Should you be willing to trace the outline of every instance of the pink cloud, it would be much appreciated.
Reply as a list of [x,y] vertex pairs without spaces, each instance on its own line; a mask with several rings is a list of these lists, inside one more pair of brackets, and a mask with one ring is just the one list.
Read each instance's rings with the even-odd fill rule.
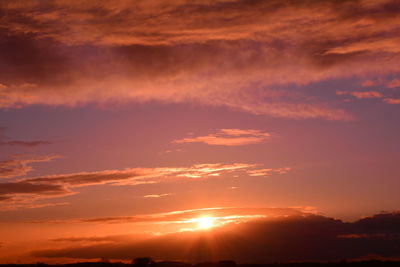
[[175,143],[202,143],[210,145],[231,146],[237,146],[253,144],[264,142],[270,135],[269,133],[258,130],[253,130],[231,129],[220,129],[218,133],[213,134],[209,134],[204,136],[200,136],[191,138],[186,138],[172,141]]
[[[128,185],[153,184],[167,182],[171,182],[183,179],[207,179],[226,176],[249,175],[249,171],[257,169],[258,164],[236,163],[227,164],[219,163],[213,163],[209,164],[197,164],[185,167],[139,168],[130,168],[119,170],[107,170],[92,172],[84,172],[23,178],[15,181],[0,183],[0,209],[11,209],[38,208],[47,206],[60,205],[53,203],[44,203],[39,201],[45,199],[62,197],[78,193],[72,190],[78,187],[98,185],[102,184],[113,185]],[[26,164],[33,162],[43,162],[51,160],[56,157],[45,156],[32,158],[21,160],[11,160],[1,162],[2,166],[3,177],[12,177],[24,175],[32,168]],[[147,198],[155,198],[167,196],[171,194],[153,194],[144,196]],[[281,174],[285,174],[279,169],[270,169],[270,173]]]
[[385,98],[383,101],[388,104],[400,104],[400,99],[390,98]]
[[361,86],[366,87],[368,87],[376,85],[376,82],[371,80],[365,80],[367,81],[363,81],[361,84]]
[[0,108],[19,108],[37,104],[54,106],[61,105],[73,106],[91,103],[102,105],[155,101],[163,103],[191,103],[214,106],[222,106],[254,114],[301,119],[314,118],[333,120],[349,120],[353,117],[345,110],[335,107],[336,103],[331,101],[315,99],[306,93],[302,94],[294,88],[282,89],[282,85],[302,86],[330,79],[361,77],[371,73],[382,75],[398,71],[400,59],[397,10],[398,3],[391,1],[357,2],[351,7],[341,1],[310,1],[306,4],[294,1],[258,1],[252,4],[248,1],[209,1],[193,4],[189,1],[166,1],[106,3],[96,0],[86,3],[56,0],[43,2],[36,0],[24,5],[19,2],[7,3],[2,7],[7,15],[0,18],[1,25],[6,25],[0,33],[1,60],[6,67],[0,68]]
[[386,84],[387,89],[388,88],[395,88],[400,87],[400,79],[394,79],[390,81]]
[[32,166],[29,165],[33,163],[44,162],[48,162],[61,157],[59,156],[39,156],[19,155],[15,155],[9,160],[0,161],[0,178],[9,178],[21,176],[25,175],[29,172],[33,170]]
[[350,94],[357,98],[382,98],[383,96],[380,92],[374,91],[366,91],[362,92],[353,92]]
[[353,92],[347,91],[336,91],[336,94],[339,95],[351,95],[358,99],[369,98],[382,98],[384,97],[382,93],[375,91],[351,91]]
[[144,195],[143,198],[160,198],[172,195],[171,193],[165,193],[163,194],[154,194]]

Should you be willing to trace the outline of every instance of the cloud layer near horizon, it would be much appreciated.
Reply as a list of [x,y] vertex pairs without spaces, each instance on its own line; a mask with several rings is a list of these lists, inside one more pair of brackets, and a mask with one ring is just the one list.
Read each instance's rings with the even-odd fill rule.
[[[139,255],[149,255],[155,259],[166,260],[206,261],[211,260],[230,259],[240,262],[262,263],[269,262],[316,260],[335,260],[357,258],[367,258],[371,255],[382,257],[400,257],[400,252],[398,246],[400,239],[400,213],[379,214],[349,223],[323,216],[299,212],[285,216],[279,216],[272,219],[252,220],[247,222],[228,224],[210,231],[202,231],[186,232],[163,235],[148,239],[125,239],[110,237],[108,241],[106,237],[100,238],[98,244],[88,243],[87,238],[81,237],[80,244],[57,249],[38,250],[31,253],[35,256],[47,258],[54,258],[93,259],[105,257],[111,259],[124,259],[129,260]],[[77,237],[69,241],[77,242]],[[61,238],[65,242],[69,238]]]
[[[400,9],[398,1],[325,1],[309,0],[300,2],[291,0],[279,1],[161,1],[155,0],[143,2],[118,1],[112,3],[100,1],[31,1],[3,2],[1,7],[0,56],[0,108],[22,107],[34,104],[57,105],[74,105],[90,103],[100,103],[145,102],[153,100],[165,103],[195,103],[228,107],[256,114],[295,118],[321,118],[335,120],[348,120],[353,117],[331,101],[324,101],[296,90],[295,85],[304,85],[334,78],[362,77],[367,74],[382,75],[398,71],[400,50],[398,28],[400,24],[397,14]],[[292,89],[282,89],[281,85],[294,85]]]

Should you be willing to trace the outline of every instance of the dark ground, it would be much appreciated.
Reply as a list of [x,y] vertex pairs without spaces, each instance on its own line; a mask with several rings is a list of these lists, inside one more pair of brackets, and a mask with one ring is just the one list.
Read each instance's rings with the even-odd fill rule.
[[160,261],[156,262],[147,260],[147,258],[140,258],[134,260],[132,264],[128,264],[120,262],[84,262],[69,264],[64,264],[50,265],[42,263],[30,264],[0,264],[0,267],[380,267],[378,266],[391,267],[400,266],[400,261],[382,261],[378,260],[358,261],[350,261],[328,262],[307,262],[285,263],[254,264],[236,264],[235,262],[231,261],[209,262],[193,264],[182,262]]

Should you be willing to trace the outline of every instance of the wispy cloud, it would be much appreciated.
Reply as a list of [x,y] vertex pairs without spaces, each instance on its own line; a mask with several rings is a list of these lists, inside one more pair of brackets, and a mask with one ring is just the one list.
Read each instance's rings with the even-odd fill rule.
[[[17,140],[10,140],[4,135],[5,129],[4,127],[0,127],[0,146],[3,145],[17,146],[34,147],[42,145],[47,145],[52,143],[49,141],[37,140],[33,141]],[[0,89],[1,91],[1,87],[0,85]]]
[[249,176],[267,176],[277,174],[284,174],[290,171],[290,168],[286,167],[287,168],[282,168],[274,169],[270,168],[266,169],[262,169],[250,170],[248,172]]
[[54,160],[52,159],[60,158],[60,156],[39,156],[19,155],[14,155],[11,159],[7,160],[0,161],[0,178],[9,178],[21,176],[25,175],[29,172],[33,170],[32,166],[29,165],[33,163],[44,162],[48,162]]
[[210,145],[233,146],[237,146],[253,144],[264,142],[271,135],[267,132],[265,132],[258,130],[254,130],[232,129],[221,129],[216,133],[203,136],[192,137],[175,140],[174,139],[173,143],[202,143]]
[[375,91],[336,91],[336,94],[339,95],[351,95],[354,97],[358,99],[366,99],[375,98],[382,99],[382,103],[383,102],[387,104],[400,104],[400,99],[387,96],[379,92]]
[[383,100],[385,103],[392,104],[400,104],[400,99],[390,98],[386,98]]
[[394,79],[388,82],[386,85],[387,88],[396,88],[400,87],[400,79],[396,78],[397,79]]
[[[128,185],[153,184],[165,182],[172,182],[181,179],[201,179],[241,175],[251,175],[251,170],[257,170],[258,164],[235,163],[229,164],[213,163],[211,164],[196,164],[191,166],[183,167],[141,168],[130,168],[119,170],[107,170],[91,172],[84,172],[55,175],[41,176],[26,178],[20,178],[19,180],[5,183],[0,183],[0,202],[9,210],[12,204],[17,208],[24,208],[43,207],[45,204],[36,203],[37,200],[66,196],[77,193],[72,190],[78,187],[98,185],[102,184],[115,185]],[[26,159],[14,159],[1,162],[3,177],[13,177],[24,175],[31,170],[29,163],[49,161],[57,157],[51,156],[44,156],[42,157],[34,157]],[[149,198],[164,197],[171,194],[152,194],[143,197]],[[283,174],[282,169],[277,169],[274,174]],[[271,175],[274,171],[271,168]]]
[[0,145],[13,145],[20,146],[33,147],[41,145],[45,145],[50,144],[52,143],[48,141],[24,141],[13,140],[9,141],[0,141]]
[[170,193],[165,193],[161,194],[152,194],[144,195],[143,198],[160,198],[169,196],[173,195]]
[[[65,220],[58,220],[53,223],[90,223],[113,224],[138,223],[174,224],[192,224],[197,222],[192,220],[203,217],[214,217],[217,223],[224,224],[230,222],[240,222],[260,218],[267,218],[271,219],[290,216],[300,216],[306,214],[314,214],[318,213],[316,210],[304,209],[300,207],[296,208],[258,208],[236,207],[212,207],[210,208],[206,208],[174,211],[161,213],[127,216],[104,217],[75,219]],[[52,223],[53,221],[36,221],[34,223]]]
[[351,91],[353,92],[345,91],[336,91],[336,94],[339,95],[351,95],[358,99],[369,98],[382,98],[384,97],[382,93],[375,91]]

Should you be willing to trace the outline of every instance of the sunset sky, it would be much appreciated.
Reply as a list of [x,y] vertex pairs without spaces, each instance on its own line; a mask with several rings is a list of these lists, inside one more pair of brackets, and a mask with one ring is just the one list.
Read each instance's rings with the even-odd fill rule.
[[400,27],[400,2],[395,0],[117,0],[0,0],[0,263],[40,261],[58,263],[101,259],[126,260],[141,256],[150,256],[156,259],[193,261],[231,259],[241,262],[256,262],[381,257],[400,258]]

